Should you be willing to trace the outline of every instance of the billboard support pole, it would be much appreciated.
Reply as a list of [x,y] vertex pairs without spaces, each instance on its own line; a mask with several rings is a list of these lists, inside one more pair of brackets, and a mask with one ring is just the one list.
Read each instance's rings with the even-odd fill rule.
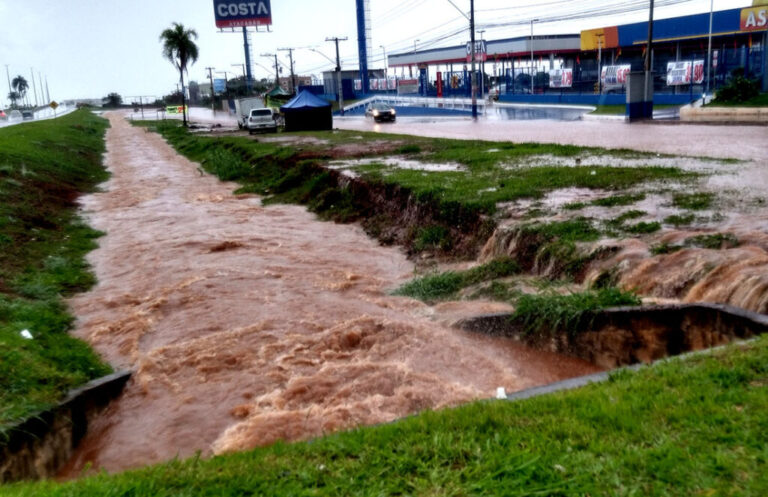
[[249,94],[250,94],[252,86],[252,76],[250,54],[248,38],[247,32],[247,28],[243,27],[242,29],[244,41],[245,60],[246,70],[246,87]]

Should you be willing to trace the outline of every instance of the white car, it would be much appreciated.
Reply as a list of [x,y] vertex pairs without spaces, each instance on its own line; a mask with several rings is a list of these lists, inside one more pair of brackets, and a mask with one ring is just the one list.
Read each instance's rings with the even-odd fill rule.
[[257,108],[250,111],[246,124],[248,131],[252,134],[258,131],[264,131],[277,132],[277,127],[276,116],[272,108]]

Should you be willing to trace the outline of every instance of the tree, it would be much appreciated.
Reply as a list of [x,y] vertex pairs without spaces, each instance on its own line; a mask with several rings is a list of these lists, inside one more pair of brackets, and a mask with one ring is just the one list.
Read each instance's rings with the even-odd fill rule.
[[20,75],[15,77],[12,81],[11,85],[17,95],[17,100],[19,99],[23,100],[25,98],[29,85],[27,81],[23,76]]
[[187,127],[186,105],[184,91],[184,74],[187,70],[187,64],[196,62],[198,58],[198,48],[194,41],[198,38],[197,32],[193,29],[186,29],[181,23],[173,23],[172,28],[165,29],[160,36],[160,40],[163,44],[163,56],[167,59],[179,70],[182,96],[183,120],[183,125]]
[[102,101],[104,107],[116,108],[122,105],[123,101],[121,95],[113,92],[104,97]]

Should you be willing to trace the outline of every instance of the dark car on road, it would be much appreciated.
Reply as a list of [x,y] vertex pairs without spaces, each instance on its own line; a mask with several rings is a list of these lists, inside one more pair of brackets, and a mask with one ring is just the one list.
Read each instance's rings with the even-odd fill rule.
[[31,111],[23,111],[22,113],[22,117],[24,121],[30,120],[34,120],[34,113]]
[[372,117],[376,122],[389,121],[396,121],[396,112],[394,108],[386,104],[382,103],[374,103],[370,104],[366,107],[366,117]]

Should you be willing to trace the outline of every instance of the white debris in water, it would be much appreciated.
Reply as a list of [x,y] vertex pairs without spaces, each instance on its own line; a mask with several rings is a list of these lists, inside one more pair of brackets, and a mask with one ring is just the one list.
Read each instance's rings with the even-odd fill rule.
[[496,153],[500,152],[500,149],[492,148],[487,150],[487,153]]
[[467,170],[464,166],[456,163],[430,163],[409,159],[399,156],[385,158],[370,158],[340,161],[333,161],[329,163],[328,167],[332,169],[346,169],[375,164],[379,164],[391,168],[430,172],[454,172]]
[[20,336],[25,339],[30,340],[31,340],[34,338],[28,329],[25,329],[20,332]]
[[702,159],[690,157],[663,157],[658,154],[642,156],[639,152],[637,156],[629,155],[613,155],[609,153],[602,155],[558,156],[550,154],[534,155],[518,159],[513,163],[505,164],[505,168],[548,166],[561,166],[572,167],[583,166],[644,167],[655,166],[664,167],[673,167],[688,171],[729,173],[734,171],[733,165],[714,159]]
[[497,388],[496,397],[498,399],[507,399],[507,395],[504,387],[499,387]]
[[478,191],[478,194],[489,193],[495,192],[498,191],[498,188],[494,187],[488,187],[490,188],[483,189]]

